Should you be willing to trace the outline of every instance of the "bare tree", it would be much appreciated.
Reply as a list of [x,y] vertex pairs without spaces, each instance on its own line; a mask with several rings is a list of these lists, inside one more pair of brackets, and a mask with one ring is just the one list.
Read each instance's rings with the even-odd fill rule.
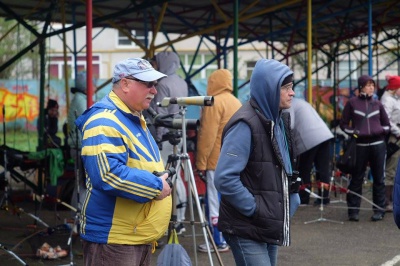
[[[8,20],[4,18],[0,18],[0,39],[1,43],[0,48],[0,65],[2,65],[14,57],[20,51],[29,45],[34,38],[33,34],[21,25],[15,20]],[[38,68],[39,56],[33,48],[30,52],[19,58],[8,67],[1,72],[0,73],[0,79],[31,78],[37,77]]]

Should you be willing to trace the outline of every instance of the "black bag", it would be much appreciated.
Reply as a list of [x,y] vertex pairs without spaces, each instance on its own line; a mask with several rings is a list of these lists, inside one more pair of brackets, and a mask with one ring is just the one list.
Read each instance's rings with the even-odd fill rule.
[[349,142],[346,146],[343,152],[339,157],[336,163],[336,167],[342,172],[346,174],[352,174],[353,171],[356,165],[356,138],[352,137]]
[[400,146],[395,142],[390,142],[388,143],[387,144],[387,156],[386,158],[388,159],[395,153],[400,149]]
[[[345,147],[343,147],[343,152],[339,157],[336,163],[336,167],[342,172],[346,174],[352,174],[354,169],[356,165],[356,139],[358,136],[356,132],[359,130],[354,129],[354,133],[349,141]],[[365,120],[369,113],[370,109],[372,105],[370,104],[360,124],[360,129],[362,124],[364,124]]]

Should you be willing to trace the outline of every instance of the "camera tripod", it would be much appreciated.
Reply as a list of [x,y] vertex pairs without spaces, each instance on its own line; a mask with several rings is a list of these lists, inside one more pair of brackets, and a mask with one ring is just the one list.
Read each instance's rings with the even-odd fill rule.
[[[312,196],[316,197],[316,198],[320,199],[320,208],[319,206],[320,213],[320,217],[314,220],[304,222],[304,224],[307,224],[319,222],[329,222],[343,224],[343,222],[325,218],[323,217],[324,209],[324,197],[322,197],[312,192],[306,188],[305,190]],[[321,185],[321,195],[324,195],[324,189],[326,189],[324,184],[322,182]],[[327,189],[328,189],[328,192],[330,192],[332,184],[332,182]]]
[[[213,265],[213,260],[211,254],[210,244],[209,241],[211,241],[220,264],[223,265],[221,258],[207,223],[203,215],[194,176],[190,158],[187,152],[185,115],[186,113],[186,106],[180,106],[180,113],[182,116],[182,130],[181,128],[182,136],[182,153],[178,155],[176,144],[180,143],[170,143],[174,145],[173,154],[169,156],[166,166],[166,170],[173,165],[176,169],[176,173],[180,173],[182,169],[184,173],[184,179],[187,183],[188,191],[188,204],[190,212],[190,222],[192,230],[192,235],[195,261],[195,265],[198,265],[197,250],[197,246],[195,236],[195,223],[193,205],[193,199],[197,208],[199,218],[208,252],[208,254],[210,265]],[[176,194],[176,190],[175,188],[172,196],[173,200],[172,225],[170,229],[176,224],[176,206],[175,202]],[[176,184],[177,174],[175,174],[173,178],[173,184]]]
[[[69,247],[70,265],[77,265],[74,263],[73,246],[73,235],[76,228],[77,235],[79,232],[81,212],[81,196],[84,196],[85,192],[81,193],[81,177],[84,182],[84,178],[80,154],[79,143],[80,142],[79,137],[79,132],[78,128],[76,128],[74,137],[75,147],[71,149],[71,156],[75,157],[74,169],[75,175],[75,188],[72,197],[76,196],[76,207],[70,205],[69,207],[74,214],[73,222],[70,229],[70,234],[67,243]],[[76,109],[74,112],[75,120],[79,117],[78,116]],[[72,138],[73,134],[70,134]],[[73,202],[70,203],[73,205]]]
[[[10,201],[8,187],[9,187],[9,183],[7,177],[7,157],[6,140],[6,136],[5,115],[5,106],[3,105],[2,113],[3,115],[3,142],[4,148],[3,152],[4,160],[4,179],[2,182],[4,186],[4,192],[1,200],[0,203],[1,210],[3,210],[8,211],[9,209],[9,199]],[[27,265],[26,263],[13,252],[0,243],[0,249],[2,249],[9,254],[19,261],[22,265]]]
[[[0,203],[1,209],[2,210],[9,211],[9,201],[10,201],[9,197],[9,193],[8,189],[9,183],[7,179],[7,169],[6,164],[7,166],[6,159],[6,151],[4,151],[4,179],[2,182],[4,186],[4,192]],[[4,250],[5,252],[9,254],[13,257],[19,262],[23,265],[29,265],[26,263],[17,255],[11,250],[10,250],[0,243],[0,249]],[[38,218],[32,215],[33,218],[38,219]],[[23,211],[22,208],[21,211]]]

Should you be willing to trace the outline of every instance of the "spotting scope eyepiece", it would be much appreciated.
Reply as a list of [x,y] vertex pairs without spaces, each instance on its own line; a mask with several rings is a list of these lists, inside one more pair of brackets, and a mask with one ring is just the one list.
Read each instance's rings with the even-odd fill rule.
[[[149,107],[147,110],[148,112],[151,116],[153,125],[165,127],[173,129],[181,129],[182,127],[182,119],[180,118],[173,118],[173,115],[169,114],[165,115],[161,115],[157,114],[155,110],[153,108]],[[185,119],[185,123],[186,129],[192,129],[197,130],[200,125],[200,121],[197,119]]]
[[214,100],[213,96],[195,96],[191,97],[165,97],[162,101],[157,103],[157,106],[163,107],[167,107],[172,104],[177,104],[181,106],[195,105],[200,106],[212,106],[214,102]]

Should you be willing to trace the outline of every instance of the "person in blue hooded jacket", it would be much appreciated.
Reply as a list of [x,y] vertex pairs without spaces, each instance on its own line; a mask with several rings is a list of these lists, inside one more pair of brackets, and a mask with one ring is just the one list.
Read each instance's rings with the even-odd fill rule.
[[277,246],[281,245],[288,246],[290,242],[290,219],[300,202],[297,191],[291,191],[292,186],[294,158],[290,125],[290,117],[288,113],[283,114],[282,110],[290,108],[292,99],[295,94],[293,90],[293,72],[285,65],[276,60],[260,59],[256,64],[250,79],[250,100],[243,105],[231,118],[224,129],[223,134],[221,151],[215,174],[215,186],[221,194],[221,202],[219,212],[218,228],[223,234],[226,241],[230,246],[237,265],[277,265]]

